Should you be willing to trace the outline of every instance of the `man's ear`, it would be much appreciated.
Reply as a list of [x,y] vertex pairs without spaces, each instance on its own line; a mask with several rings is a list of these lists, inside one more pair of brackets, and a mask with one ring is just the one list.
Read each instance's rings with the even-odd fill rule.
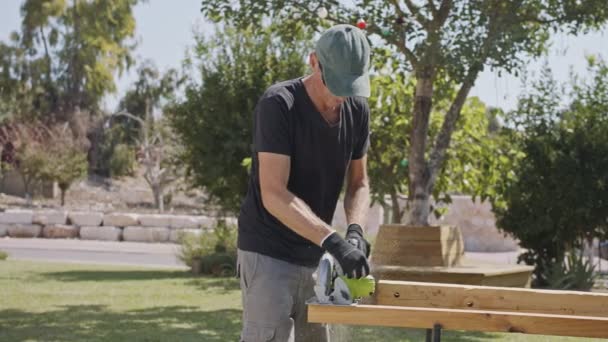
[[311,52],[309,56],[309,62],[310,66],[313,71],[317,71],[318,67],[318,59],[316,53],[317,52]]

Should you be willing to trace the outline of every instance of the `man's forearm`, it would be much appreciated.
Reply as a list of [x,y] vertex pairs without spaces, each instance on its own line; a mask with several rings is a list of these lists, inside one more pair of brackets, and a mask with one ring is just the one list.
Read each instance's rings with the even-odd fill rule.
[[363,226],[366,221],[370,204],[370,191],[368,182],[366,181],[354,186],[352,186],[347,189],[344,200],[344,206],[347,222],[347,224],[356,223]]
[[323,239],[334,231],[334,230],[315,214],[305,202],[287,190],[265,194],[264,205],[268,211],[286,226],[305,238],[320,246]]

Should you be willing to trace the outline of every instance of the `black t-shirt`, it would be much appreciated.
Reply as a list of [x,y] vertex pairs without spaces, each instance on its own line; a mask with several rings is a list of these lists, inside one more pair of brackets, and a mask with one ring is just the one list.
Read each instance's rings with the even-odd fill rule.
[[365,154],[369,145],[369,107],[366,99],[357,97],[347,98],[341,106],[340,121],[334,125],[330,125],[316,109],[305,88],[301,78],[274,84],[262,95],[254,111],[253,148],[251,172],[247,194],[241,208],[239,219],[238,248],[245,250],[255,252],[300,265],[316,267],[323,252],[321,248],[287,227],[266,210],[262,203],[259,180],[257,152],[270,152],[290,156],[290,172],[287,189],[307,204],[317,216],[330,225],[350,161],[362,158]]

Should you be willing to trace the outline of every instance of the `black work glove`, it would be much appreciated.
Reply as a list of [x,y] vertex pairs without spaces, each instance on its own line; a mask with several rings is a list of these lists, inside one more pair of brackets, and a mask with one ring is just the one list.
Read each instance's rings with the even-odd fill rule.
[[334,232],[326,238],[322,245],[322,247],[330,253],[339,263],[345,275],[349,278],[359,278],[367,276],[369,274],[370,268],[366,257],[363,252],[351,244]]
[[366,257],[369,257],[370,253],[371,246],[369,242],[363,237],[363,231],[360,225],[352,223],[348,226],[345,238],[348,242],[352,244],[359,249],[364,253]]

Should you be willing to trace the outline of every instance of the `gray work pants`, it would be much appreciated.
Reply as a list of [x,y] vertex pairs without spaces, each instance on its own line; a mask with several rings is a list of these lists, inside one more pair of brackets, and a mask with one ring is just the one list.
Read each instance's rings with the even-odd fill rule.
[[243,307],[243,327],[241,335],[241,342],[258,342],[265,341],[288,342],[323,342],[328,341],[328,331],[326,325],[307,323],[306,301],[314,296],[314,283],[313,274],[316,268],[300,266],[257,253],[238,250],[237,270],[240,277]]

